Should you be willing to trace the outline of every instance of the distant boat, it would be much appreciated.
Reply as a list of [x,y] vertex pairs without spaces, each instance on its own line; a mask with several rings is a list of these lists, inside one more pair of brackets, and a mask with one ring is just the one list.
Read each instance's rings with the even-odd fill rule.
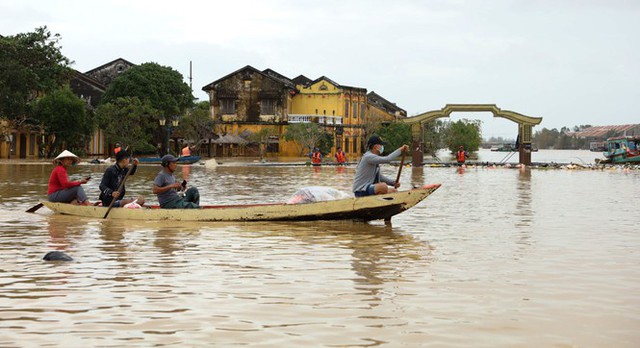
[[[192,164],[197,162],[202,158],[199,156],[181,156],[183,157],[179,157],[177,162],[181,164]],[[160,164],[161,162],[161,157],[144,157],[142,158],[138,158],[139,162],[143,164]]]
[[[497,147],[493,147],[492,146],[491,151],[498,152],[517,152],[518,148],[514,145],[516,144],[508,143],[503,143],[501,146]],[[532,152],[537,152],[539,148],[533,147],[531,147],[530,150]]]
[[517,151],[517,150],[514,144],[510,143],[504,143],[500,146],[491,148],[491,151],[498,152],[513,152]]
[[607,142],[591,142],[590,145],[590,151],[595,152],[602,152],[607,151]]
[[603,154],[607,159],[599,162],[604,163],[640,163],[640,136],[623,136],[621,137],[616,137],[607,139],[607,146]]

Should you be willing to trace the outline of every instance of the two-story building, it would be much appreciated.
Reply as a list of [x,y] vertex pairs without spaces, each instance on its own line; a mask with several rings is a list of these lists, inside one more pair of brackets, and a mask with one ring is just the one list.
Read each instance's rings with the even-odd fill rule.
[[214,131],[219,137],[215,144],[215,150],[216,156],[254,156],[258,154],[258,147],[250,144],[248,136],[259,132],[264,128],[270,128],[275,138],[268,148],[268,152],[274,154],[280,154],[280,147],[288,115],[291,110],[292,99],[295,94],[295,86],[292,81],[272,70],[261,71],[248,65],[208,84],[201,89],[209,95],[211,116],[216,122],[216,127]]
[[342,85],[325,76],[320,77],[310,82],[302,75],[297,78],[301,83],[296,85],[297,93],[293,99],[292,111],[288,118],[289,123],[302,122],[315,122],[325,127],[327,132],[334,136],[334,152],[336,147],[341,147],[348,156],[359,156],[362,152],[362,125],[365,116],[367,99],[367,92],[365,88]]
[[[92,69],[83,73],[76,71],[73,75],[69,85],[76,95],[86,101],[89,108],[93,110],[97,107],[103,94],[114,79],[135,65],[132,63],[122,58],[118,58],[114,60]],[[93,156],[109,156],[114,144],[108,144],[102,130],[97,129],[92,136],[87,149],[87,154]]]
[[223,77],[201,88],[209,95],[211,115],[217,124],[215,132],[218,136],[215,154],[219,156],[256,156],[258,147],[249,144],[248,135],[259,132],[265,128],[270,128],[274,136],[268,147],[268,154],[287,157],[300,155],[298,145],[283,140],[287,125],[297,123],[317,123],[333,136],[332,152],[339,146],[351,157],[358,157],[364,152],[365,132],[363,125],[367,121],[369,113],[374,113],[387,122],[391,122],[400,117],[405,117],[407,112],[373,92],[371,102],[369,102],[366,88],[343,85],[325,76],[312,80],[303,75],[291,79],[271,69],[261,71],[250,66],[246,66]]

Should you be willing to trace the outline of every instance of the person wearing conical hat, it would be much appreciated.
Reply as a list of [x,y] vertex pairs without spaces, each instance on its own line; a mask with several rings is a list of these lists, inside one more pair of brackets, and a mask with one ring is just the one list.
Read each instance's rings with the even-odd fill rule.
[[73,164],[79,162],[79,158],[74,154],[67,150],[65,150],[54,159],[53,163],[55,166],[51,174],[48,185],[48,199],[52,202],[57,202],[87,205],[91,205],[84,190],[81,185],[87,183],[89,179],[88,177],[80,181],[69,181],[68,179],[67,168]]

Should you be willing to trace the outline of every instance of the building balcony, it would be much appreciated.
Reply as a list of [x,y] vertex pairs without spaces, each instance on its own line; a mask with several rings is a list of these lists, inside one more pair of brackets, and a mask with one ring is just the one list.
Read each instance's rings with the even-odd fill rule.
[[330,116],[311,114],[288,114],[288,123],[317,123],[323,125],[342,125],[342,116]]

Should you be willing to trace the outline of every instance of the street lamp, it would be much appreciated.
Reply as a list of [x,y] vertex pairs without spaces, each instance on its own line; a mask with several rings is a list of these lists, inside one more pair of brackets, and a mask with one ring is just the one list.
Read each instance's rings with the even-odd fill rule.
[[173,116],[170,123],[167,123],[167,119],[164,117],[162,117],[158,120],[159,122],[160,127],[164,127],[166,130],[166,148],[165,146],[166,151],[165,154],[169,154],[170,152],[169,143],[170,145],[170,136],[173,131],[173,129],[177,127],[179,125],[179,121],[178,116]]

